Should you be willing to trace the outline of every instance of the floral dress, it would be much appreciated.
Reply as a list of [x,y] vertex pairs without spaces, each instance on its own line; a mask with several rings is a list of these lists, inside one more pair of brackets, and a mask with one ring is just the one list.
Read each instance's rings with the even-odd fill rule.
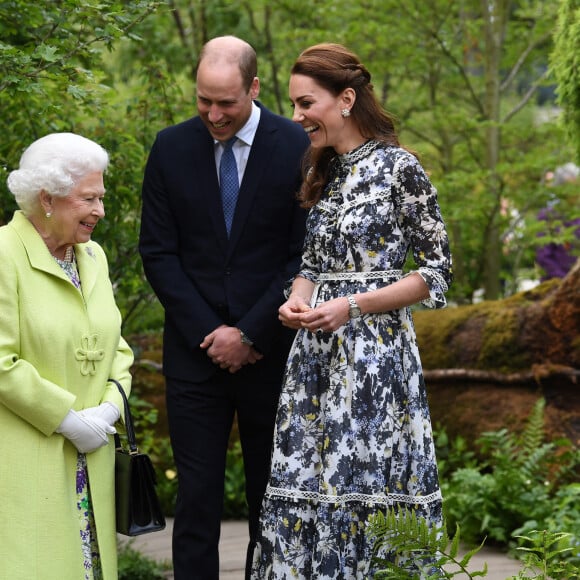
[[[364,534],[370,516],[391,507],[410,508],[436,526],[442,522],[441,499],[428,405],[413,322],[408,308],[354,318],[334,332],[313,333],[299,329],[289,356],[278,409],[270,478],[263,504],[251,578],[258,580],[323,579],[371,579],[372,540]],[[445,295],[452,278],[449,245],[435,190],[416,158],[400,148],[369,141],[348,154],[336,156],[331,165],[329,182],[319,202],[310,210],[300,276],[315,283],[311,307],[337,297],[374,290],[399,279],[411,248],[417,269],[431,292],[424,304],[435,309],[446,305]]]

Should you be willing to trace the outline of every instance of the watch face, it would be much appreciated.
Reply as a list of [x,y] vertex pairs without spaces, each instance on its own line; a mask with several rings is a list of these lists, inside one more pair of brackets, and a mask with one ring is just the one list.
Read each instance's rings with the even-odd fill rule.
[[349,309],[349,316],[351,319],[354,318],[361,316],[361,310],[356,301],[352,295],[350,295],[346,297],[348,301],[350,306]]
[[244,344],[251,346],[253,346],[253,341],[249,338],[241,331],[240,330],[241,342]]
[[361,315],[361,311],[359,307],[351,307],[349,310],[349,314],[350,318],[356,318],[360,316]]

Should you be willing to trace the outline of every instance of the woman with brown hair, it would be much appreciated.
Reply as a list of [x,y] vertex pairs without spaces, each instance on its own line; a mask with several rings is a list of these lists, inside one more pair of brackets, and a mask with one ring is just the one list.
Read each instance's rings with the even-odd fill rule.
[[[436,193],[415,155],[400,146],[392,119],[380,106],[373,92],[370,74],[354,53],[337,44],[320,44],[303,51],[292,68],[289,89],[296,122],[301,124],[311,140],[300,199],[310,210],[301,268],[278,315],[284,325],[298,330],[288,361],[279,405],[269,484],[263,504],[257,550],[254,554],[253,579],[293,579],[370,578],[375,572],[371,563],[373,545],[365,533],[369,516],[389,508],[411,509],[434,525],[441,524],[441,499],[427,399],[410,307],[418,302],[433,308],[443,307],[452,276],[449,244]],[[408,563],[409,569],[429,568],[431,564],[420,560]],[[408,253],[413,255],[415,267],[404,274]]]

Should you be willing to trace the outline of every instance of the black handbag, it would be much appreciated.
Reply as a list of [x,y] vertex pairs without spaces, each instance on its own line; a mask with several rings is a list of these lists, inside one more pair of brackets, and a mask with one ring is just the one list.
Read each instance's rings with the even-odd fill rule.
[[115,383],[123,398],[128,451],[123,448],[118,434],[114,435],[116,448],[115,455],[115,488],[116,528],[118,533],[129,536],[136,536],[152,532],[164,530],[166,523],[155,488],[156,480],[155,472],[150,458],[147,454],[139,452],[136,442],[134,427],[126,394],[120,384],[114,378],[108,381]]

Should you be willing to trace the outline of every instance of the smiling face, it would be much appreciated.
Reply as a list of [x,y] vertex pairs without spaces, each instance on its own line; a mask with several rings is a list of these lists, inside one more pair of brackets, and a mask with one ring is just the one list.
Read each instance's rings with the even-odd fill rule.
[[64,197],[48,195],[45,191],[41,192],[41,204],[45,212],[50,212],[51,216],[43,221],[43,237],[52,254],[62,259],[67,248],[74,244],[88,242],[98,222],[105,214],[103,202],[105,191],[102,171],[96,171],[87,174],[78,180],[68,195]]
[[347,88],[337,96],[321,86],[312,78],[305,75],[295,74],[290,76],[289,87],[289,95],[294,109],[293,120],[302,125],[309,136],[313,148],[332,147],[339,154],[348,152],[364,141],[356,125],[351,118],[345,118],[340,114],[343,109],[351,109],[355,101],[355,94],[353,89]]
[[252,101],[259,95],[259,81],[257,77],[253,79],[250,90],[246,91],[243,85],[242,77],[239,67],[236,63],[224,63],[217,65],[203,59],[199,66],[197,76],[197,102],[198,112],[200,117],[214,139],[225,141],[234,136],[245,124],[250,116],[252,108]]

